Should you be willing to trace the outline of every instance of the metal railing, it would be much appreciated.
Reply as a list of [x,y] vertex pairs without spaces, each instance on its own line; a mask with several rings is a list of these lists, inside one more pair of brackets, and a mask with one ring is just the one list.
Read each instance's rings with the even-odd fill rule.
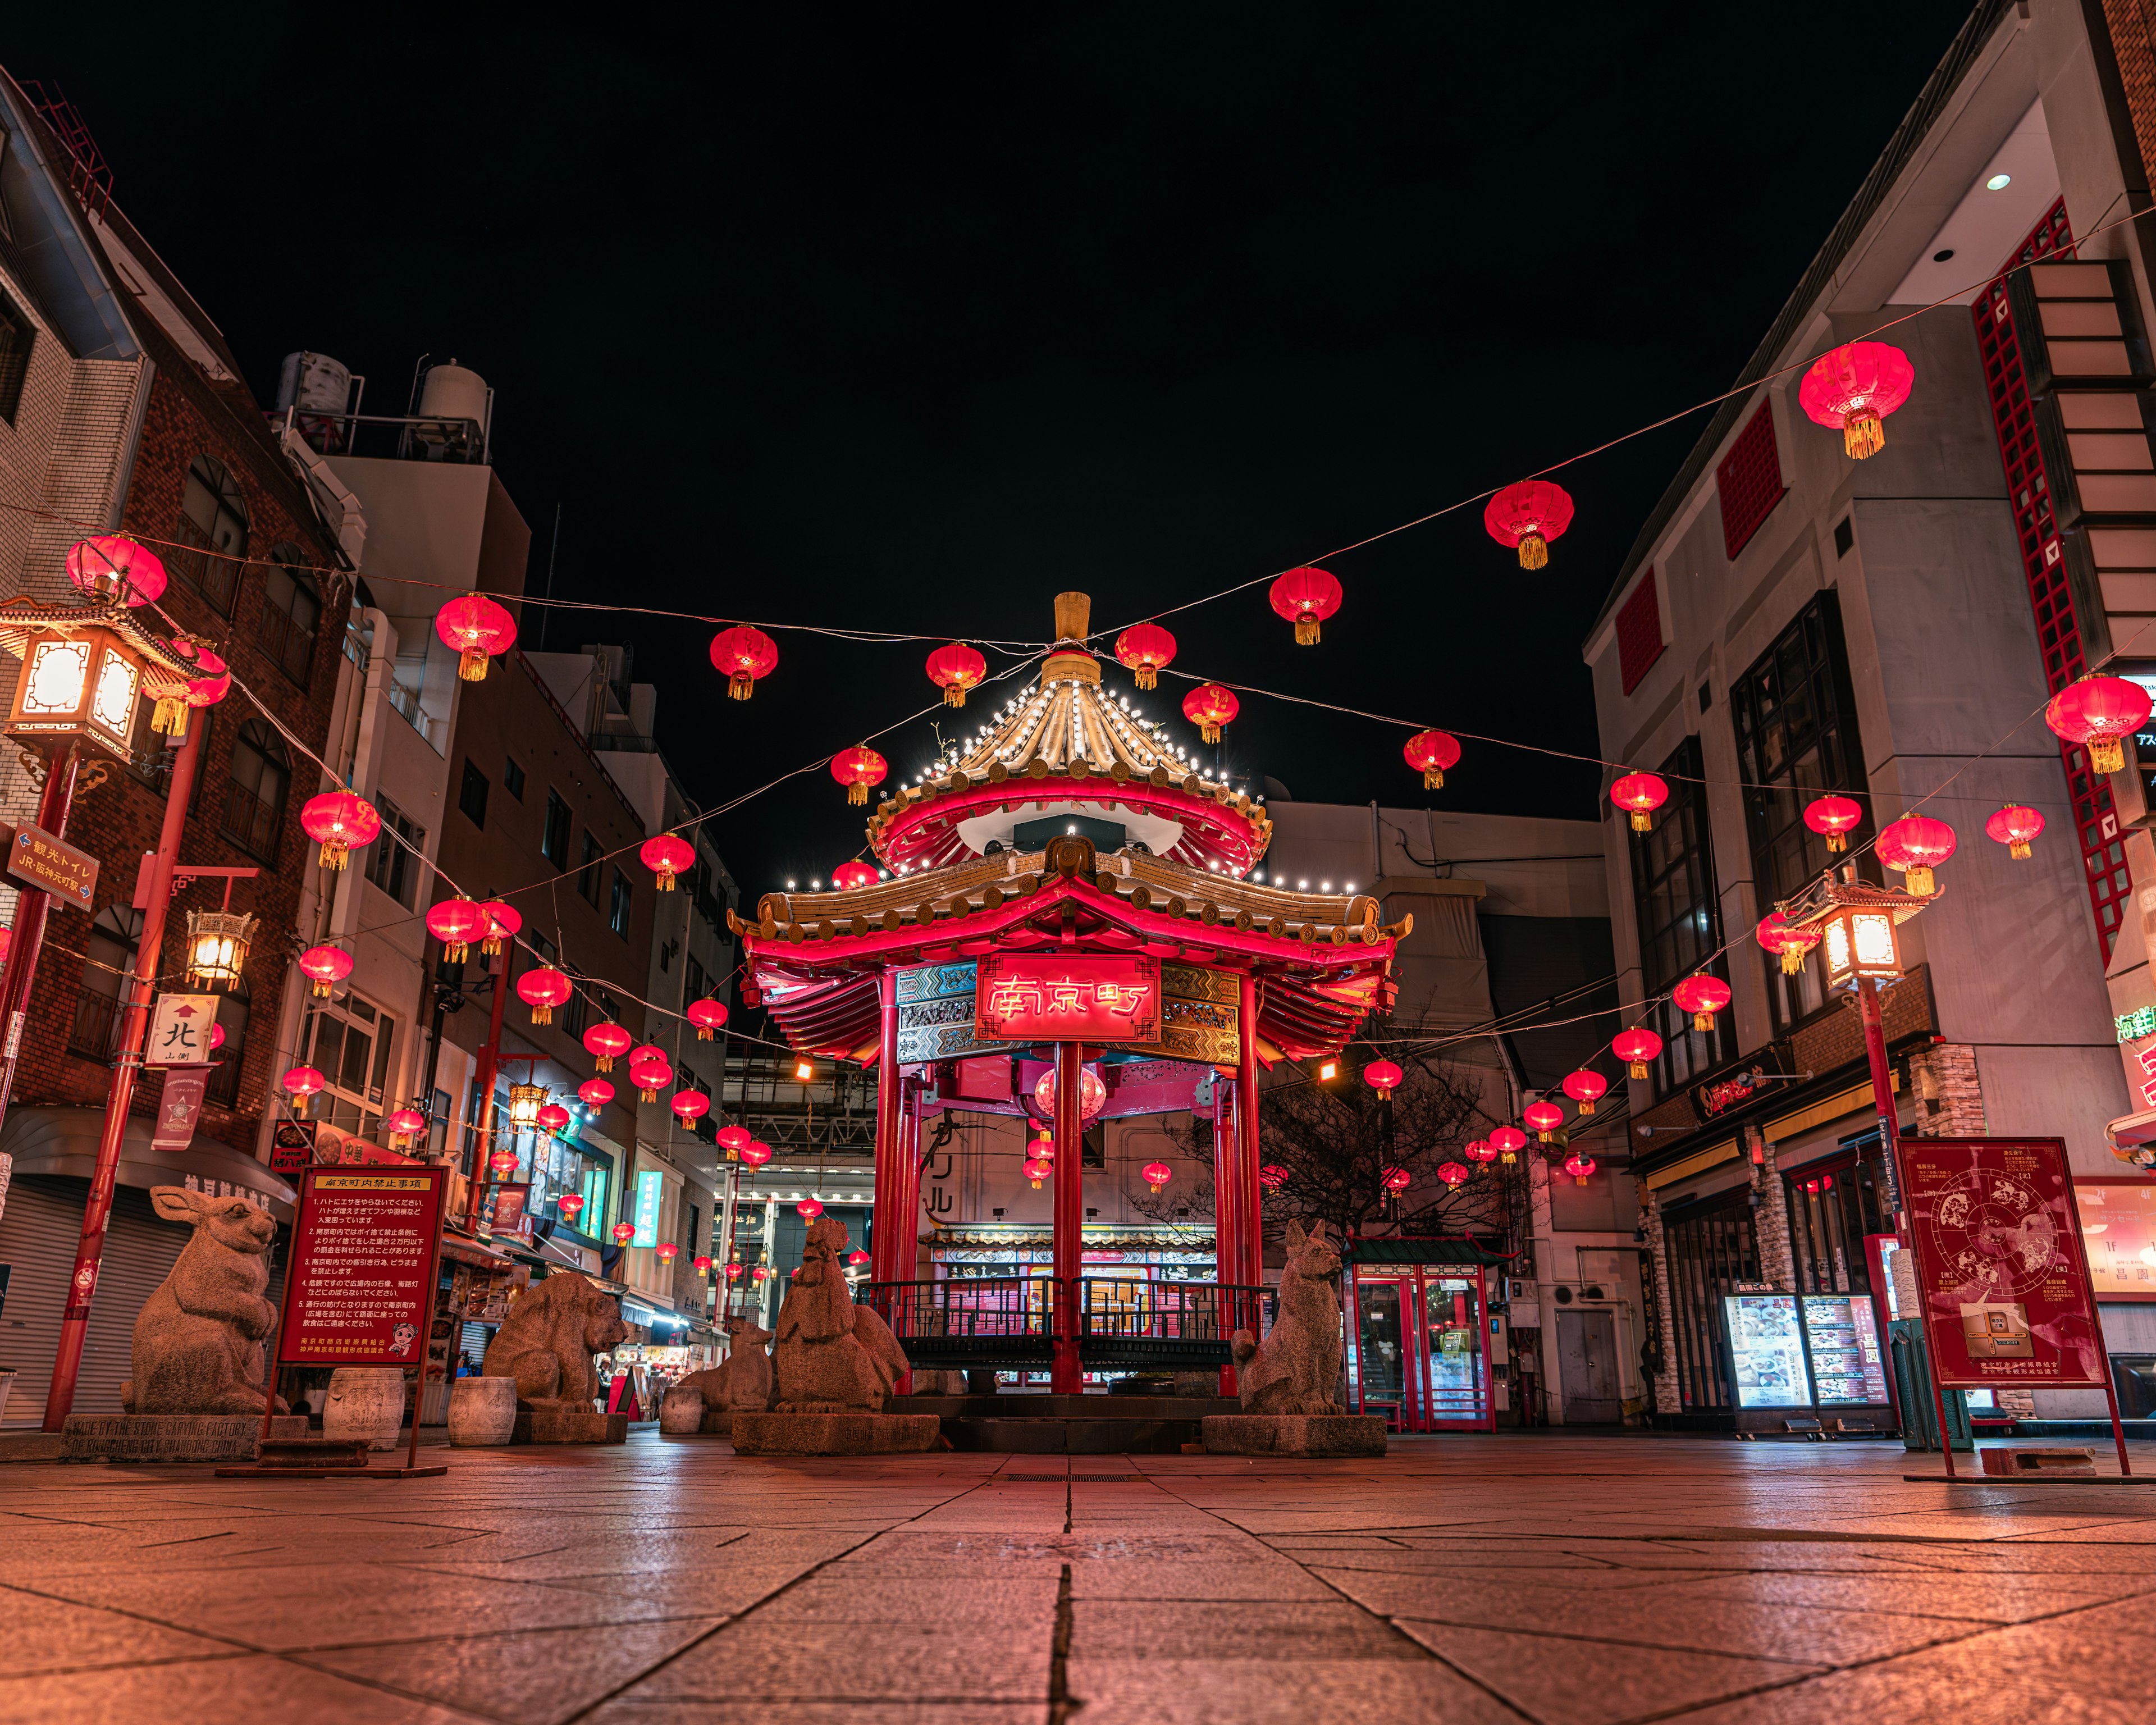
[[[1057,1281],[1052,1276],[866,1283],[860,1296],[889,1322],[913,1366],[933,1368],[1045,1367],[1053,1362]],[[1080,1361],[1089,1368],[1119,1366],[1197,1368],[1228,1363],[1231,1337],[1239,1328],[1263,1334],[1265,1291],[1262,1287],[1209,1283],[1089,1277],[1077,1280]]]
[[1239,1328],[1263,1334],[1265,1290],[1260,1286],[1152,1280],[1090,1277],[1080,1279],[1080,1358],[1084,1365],[1185,1366],[1194,1368],[1229,1363],[1230,1340]]
[[936,1368],[1001,1366],[1045,1366],[1051,1363],[1053,1322],[1049,1279],[1014,1277],[865,1284],[861,1296],[890,1325],[913,1366]]

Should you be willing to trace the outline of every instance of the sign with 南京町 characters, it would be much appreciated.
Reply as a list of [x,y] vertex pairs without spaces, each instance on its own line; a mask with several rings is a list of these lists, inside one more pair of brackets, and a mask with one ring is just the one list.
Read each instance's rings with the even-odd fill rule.
[[998,952],[978,961],[975,1003],[976,1035],[983,1041],[1032,1043],[1152,1044],[1161,1034],[1163,993],[1160,960],[1143,955],[1045,956]]

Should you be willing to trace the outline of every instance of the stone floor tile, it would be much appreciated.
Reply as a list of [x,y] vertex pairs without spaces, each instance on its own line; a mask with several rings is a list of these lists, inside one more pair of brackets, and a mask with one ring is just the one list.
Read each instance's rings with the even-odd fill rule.
[[[783,1725],[1040,1725],[1045,1707],[1042,1702],[999,1703],[938,1699],[918,1703],[882,1702],[819,1702],[788,1700]],[[588,1714],[588,1725],[774,1725],[771,1704],[766,1702],[654,1702],[624,1697]]]
[[1016,1635],[994,1623],[958,1629],[927,1621],[880,1625],[873,1635],[843,1624],[765,1621],[762,1614],[726,1625],[623,1694],[625,1701],[717,1702],[1044,1702],[1047,1694],[1051,1636],[1045,1632]]
[[0,1675],[16,1677],[73,1669],[185,1659],[224,1658],[248,1651],[225,1641],[186,1633],[115,1612],[0,1586]]
[[1517,1712],[1432,1660],[1314,1660],[1286,1669],[1277,1663],[1252,1661],[1155,1658],[1081,1659],[1074,1654],[1068,1668],[1069,1693],[1084,1706],[1075,1717],[1087,1725],[1317,1725],[1317,1722],[1373,1721],[1385,1725],[1522,1725]]
[[1784,1684],[1825,1668],[1715,1655],[1404,1621],[1399,1625],[1447,1663],[1516,1705],[1542,1725],[1619,1725]]
[[1073,1599],[1070,1656],[1093,1660],[1301,1661],[1304,1660],[1363,1661],[1419,1658],[1416,1649],[1383,1620],[1344,1602],[1233,1602],[1156,1600],[1136,1607],[1120,1601]]
[[791,1587],[758,1610],[758,1621],[882,1624],[921,1621],[970,1628],[996,1622],[1016,1633],[1018,1625],[1038,1621],[1045,1635],[1051,1632],[1058,1588],[1057,1576],[979,1576],[957,1579],[914,1577],[901,1584],[870,1583],[831,1566]]
[[117,1717],[145,1717],[161,1725],[243,1725],[243,1722],[313,1721],[332,1725],[470,1725],[479,1716],[387,1692],[367,1685],[274,1657],[259,1656],[215,1661],[126,1666],[37,1679],[0,1679],[0,1725],[108,1725]]
[[1764,1604],[1789,1604],[1999,1623],[2021,1622],[2119,1599],[2156,1593],[2156,1573],[2128,1576],[2037,1576],[1911,1572],[1869,1576],[1778,1572],[1732,1574],[1685,1581],[1660,1592],[1656,1602],[1696,1598],[1741,1599]]

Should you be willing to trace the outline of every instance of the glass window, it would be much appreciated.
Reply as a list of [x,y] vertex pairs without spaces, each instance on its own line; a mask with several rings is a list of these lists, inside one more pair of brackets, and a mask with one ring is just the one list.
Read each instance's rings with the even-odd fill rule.
[[521,766],[512,758],[505,757],[504,773],[503,777],[505,788],[511,796],[521,802],[525,786],[525,773]]
[[272,551],[273,562],[268,572],[259,634],[259,644],[292,681],[305,685],[311,671],[322,605],[314,577],[301,566],[305,557],[298,546],[280,542]]
[[216,1024],[225,1032],[206,1091],[206,1100],[229,1107],[236,1106],[240,1072],[245,1056],[248,1030],[251,1016],[251,994],[244,976],[218,1000]]
[[569,865],[572,812],[569,806],[555,790],[549,789],[542,837],[542,854],[559,870],[567,870]]
[[0,418],[14,424],[35,336],[35,326],[8,295],[0,292]]
[[1866,1236],[1892,1231],[1884,1208],[1875,1163],[1845,1157],[1789,1171],[1784,1177],[1797,1286],[1799,1293],[1876,1295],[1864,1244]]
[[[383,834],[368,849],[366,871],[367,880],[408,908],[411,907],[422,869],[422,857],[426,840],[426,830],[404,814],[392,800],[377,793],[374,799],[384,828]],[[406,842],[401,844],[389,835],[393,833]]]
[[394,1036],[394,1021],[364,999],[341,990],[310,1014],[312,1034],[307,1063],[321,1071],[327,1083],[314,1111],[336,1128],[364,1137],[373,1136],[384,1110],[383,1101]]
[[595,835],[587,828],[582,840],[582,859],[578,874],[578,893],[596,908],[599,904],[601,891],[601,871],[598,865],[604,849]]
[[100,1063],[108,1063],[116,1057],[124,1019],[122,1006],[126,973],[133,965],[144,913],[127,906],[115,905],[98,913],[88,937],[85,963],[68,1045],[70,1052]]
[[[1730,703],[1738,751],[1748,824],[1760,913],[1792,896],[1837,860],[1803,821],[1804,808],[1823,793],[1835,793],[1868,803],[1867,788],[1835,593],[1820,593],[1756,663],[1732,685]],[[1760,953],[1778,1034],[1825,1004],[1821,967],[1810,964],[1797,978],[1784,977],[1776,955]],[[1860,851],[1873,830],[1869,814],[1851,835],[1851,853]]]
[[1747,1186],[1681,1208],[1674,1207],[1664,1215],[1665,1249],[1676,1342],[1676,1367],[1685,1409],[1723,1409],[1730,1405],[1731,1364],[1722,1301],[1738,1285],[1760,1281],[1756,1230]]
[[194,459],[184,485],[182,516],[175,531],[177,542],[168,557],[168,564],[196,588],[218,613],[230,616],[249,542],[249,512],[237,481],[224,464],[206,454]]
[[468,757],[464,762],[458,808],[478,827],[484,828],[490,785],[487,779]]
[[[1630,833],[1631,860],[1645,990],[1650,998],[1664,994],[1686,976],[1702,968],[1727,979],[1726,957],[1712,955],[1722,944],[1697,738],[1689,737],[1659,769],[1671,791],[1649,834]],[[1718,1014],[1712,1032],[1695,1031],[1690,1015],[1663,999],[1644,1021],[1664,1038],[1665,1050],[1652,1066],[1657,1096],[1668,1095],[1736,1054],[1731,1012]]]
[[239,726],[230,757],[227,793],[220,822],[222,834],[265,862],[274,862],[291,774],[290,757],[284,742],[264,720],[257,718]]
[[630,886],[628,879],[618,866],[611,870],[612,883],[608,916],[608,923],[613,931],[625,940],[629,937],[630,916]]

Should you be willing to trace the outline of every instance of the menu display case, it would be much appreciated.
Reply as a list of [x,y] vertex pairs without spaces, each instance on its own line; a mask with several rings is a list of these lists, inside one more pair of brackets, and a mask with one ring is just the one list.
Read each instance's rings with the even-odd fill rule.
[[1885,1366],[1870,1296],[1857,1295],[1807,1295],[1802,1299],[1802,1316],[1816,1404],[1820,1407],[1883,1406],[1888,1404]]
[[1747,1294],[1724,1296],[1725,1319],[1739,1409],[1807,1408],[1813,1403],[1804,1336],[1795,1295]]

